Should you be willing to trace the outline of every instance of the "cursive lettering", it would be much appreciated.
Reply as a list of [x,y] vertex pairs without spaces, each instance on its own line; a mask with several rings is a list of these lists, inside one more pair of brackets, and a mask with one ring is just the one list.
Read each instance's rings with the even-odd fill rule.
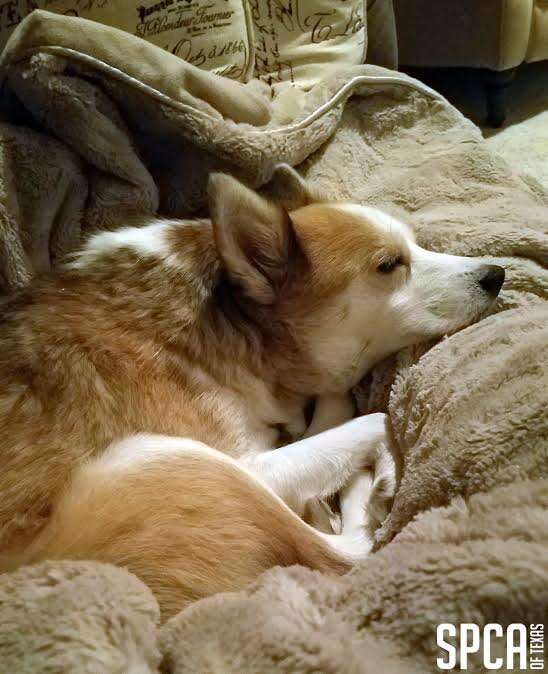
[[350,16],[347,22],[341,29],[337,30],[330,20],[335,13],[335,10],[328,12],[317,12],[306,17],[304,21],[305,26],[311,31],[311,43],[315,44],[336,38],[354,34],[360,31],[363,27],[363,18],[356,8],[352,8]]

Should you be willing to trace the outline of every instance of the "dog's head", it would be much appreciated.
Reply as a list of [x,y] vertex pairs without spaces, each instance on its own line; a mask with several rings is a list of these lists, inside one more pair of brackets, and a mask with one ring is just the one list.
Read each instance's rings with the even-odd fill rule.
[[371,207],[341,203],[323,203],[316,201],[298,174],[287,166],[278,169],[275,181],[278,199],[266,199],[229,176],[218,174],[211,176],[209,194],[216,244],[231,284],[250,316],[254,316],[267,332],[271,326],[276,337],[264,342],[275,350],[285,344],[299,352],[317,374],[311,393],[344,391],[356,383],[370,367],[384,357],[408,345],[442,336],[472,323],[493,303],[504,281],[504,269],[475,259],[432,252],[418,246],[410,229],[405,224]]

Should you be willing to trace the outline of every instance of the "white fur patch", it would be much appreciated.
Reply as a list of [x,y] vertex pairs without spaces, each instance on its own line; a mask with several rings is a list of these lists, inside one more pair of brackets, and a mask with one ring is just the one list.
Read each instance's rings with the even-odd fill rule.
[[109,470],[120,470],[124,471],[152,461],[163,460],[199,452],[233,464],[231,459],[225,455],[198,441],[183,437],[177,437],[155,434],[147,434],[143,433],[128,437],[120,441],[115,442],[106,449],[102,456],[95,461],[94,466],[107,466]]
[[369,206],[349,203],[337,204],[337,207],[354,216],[371,222],[382,231],[405,238],[409,242],[414,242],[415,238],[413,232],[409,226],[388,214],[375,208]]
[[75,259],[68,265],[72,268],[83,268],[91,264],[104,255],[120,250],[129,249],[141,257],[152,257],[174,266],[178,266],[177,261],[170,246],[166,235],[172,223],[160,220],[141,227],[125,227],[115,231],[100,232],[90,237],[82,251],[76,254]]

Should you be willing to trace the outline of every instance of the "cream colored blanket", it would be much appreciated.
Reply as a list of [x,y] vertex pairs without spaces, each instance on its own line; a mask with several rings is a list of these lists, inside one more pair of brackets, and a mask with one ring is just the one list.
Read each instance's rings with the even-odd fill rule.
[[[378,533],[378,549],[363,567],[338,580],[300,568],[272,570],[244,592],[214,597],[195,604],[160,628],[156,603],[145,586],[123,570],[92,563],[48,563],[0,577],[0,672],[159,672],[289,672],[436,672],[436,625],[441,622],[542,623],[548,606],[548,303],[548,196],[532,178],[513,174],[504,162],[488,152],[477,129],[434,92],[397,73],[365,65],[339,71],[306,93],[281,93],[272,101],[267,87],[254,80],[244,85],[201,72],[165,52],[110,28],[91,25],[82,33],[69,17],[35,12],[15,31],[2,58],[4,124],[0,127],[0,278],[5,291],[20,287],[75,247],[83,232],[119,225],[127,214],[137,210],[186,216],[203,211],[205,179],[211,169],[227,170],[258,186],[266,182],[278,160],[297,165],[313,183],[333,196],[376,205],[411,222],[422,245],[438,251],[483,256],[507,267],[507,279],[494,314],[431,348],[404,351],[375,370],[357,392],[362,411],[388,409],[402,457],[402,479],[392,512]],[[468,671],[484,671],[476,659]]]

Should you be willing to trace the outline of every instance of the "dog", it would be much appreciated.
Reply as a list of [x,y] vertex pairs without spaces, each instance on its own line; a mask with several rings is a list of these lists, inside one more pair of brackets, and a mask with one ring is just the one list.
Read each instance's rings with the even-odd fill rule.
[[[0,571],[45,559],[90,559],[126,566],[149,585],[158,599],[164,620],[191,602],[218,592],[242,588],[271,566],[301,564],[330,573],[344,573],[372,549],[365,506],[374,491],[381,502],[392,497],[396,485],[387,418],[382,414],[364,415],[324,431],[335,422],[329,402],[347,393],[378,361],[406,346],[445,335],[473,322],[492,305],[504,281],[504,269],[478,260],[431,252],[418,246],[409,227],[370,206],[320,202],[293,168],[278,166],[271,195],[259,194],[227,174],[211,174],[208,189],[211,220],[182,221],[158,220],[95,234],[59,272],[37,280],[5,303],[0,331]],[[340,492],[342,531],[337,535],[319,531],[300,518],[310,501]],[[318,409],[308,433],[304,410],[311,398],[319,398]],[[280,447],[280,435],[295,440]]]

